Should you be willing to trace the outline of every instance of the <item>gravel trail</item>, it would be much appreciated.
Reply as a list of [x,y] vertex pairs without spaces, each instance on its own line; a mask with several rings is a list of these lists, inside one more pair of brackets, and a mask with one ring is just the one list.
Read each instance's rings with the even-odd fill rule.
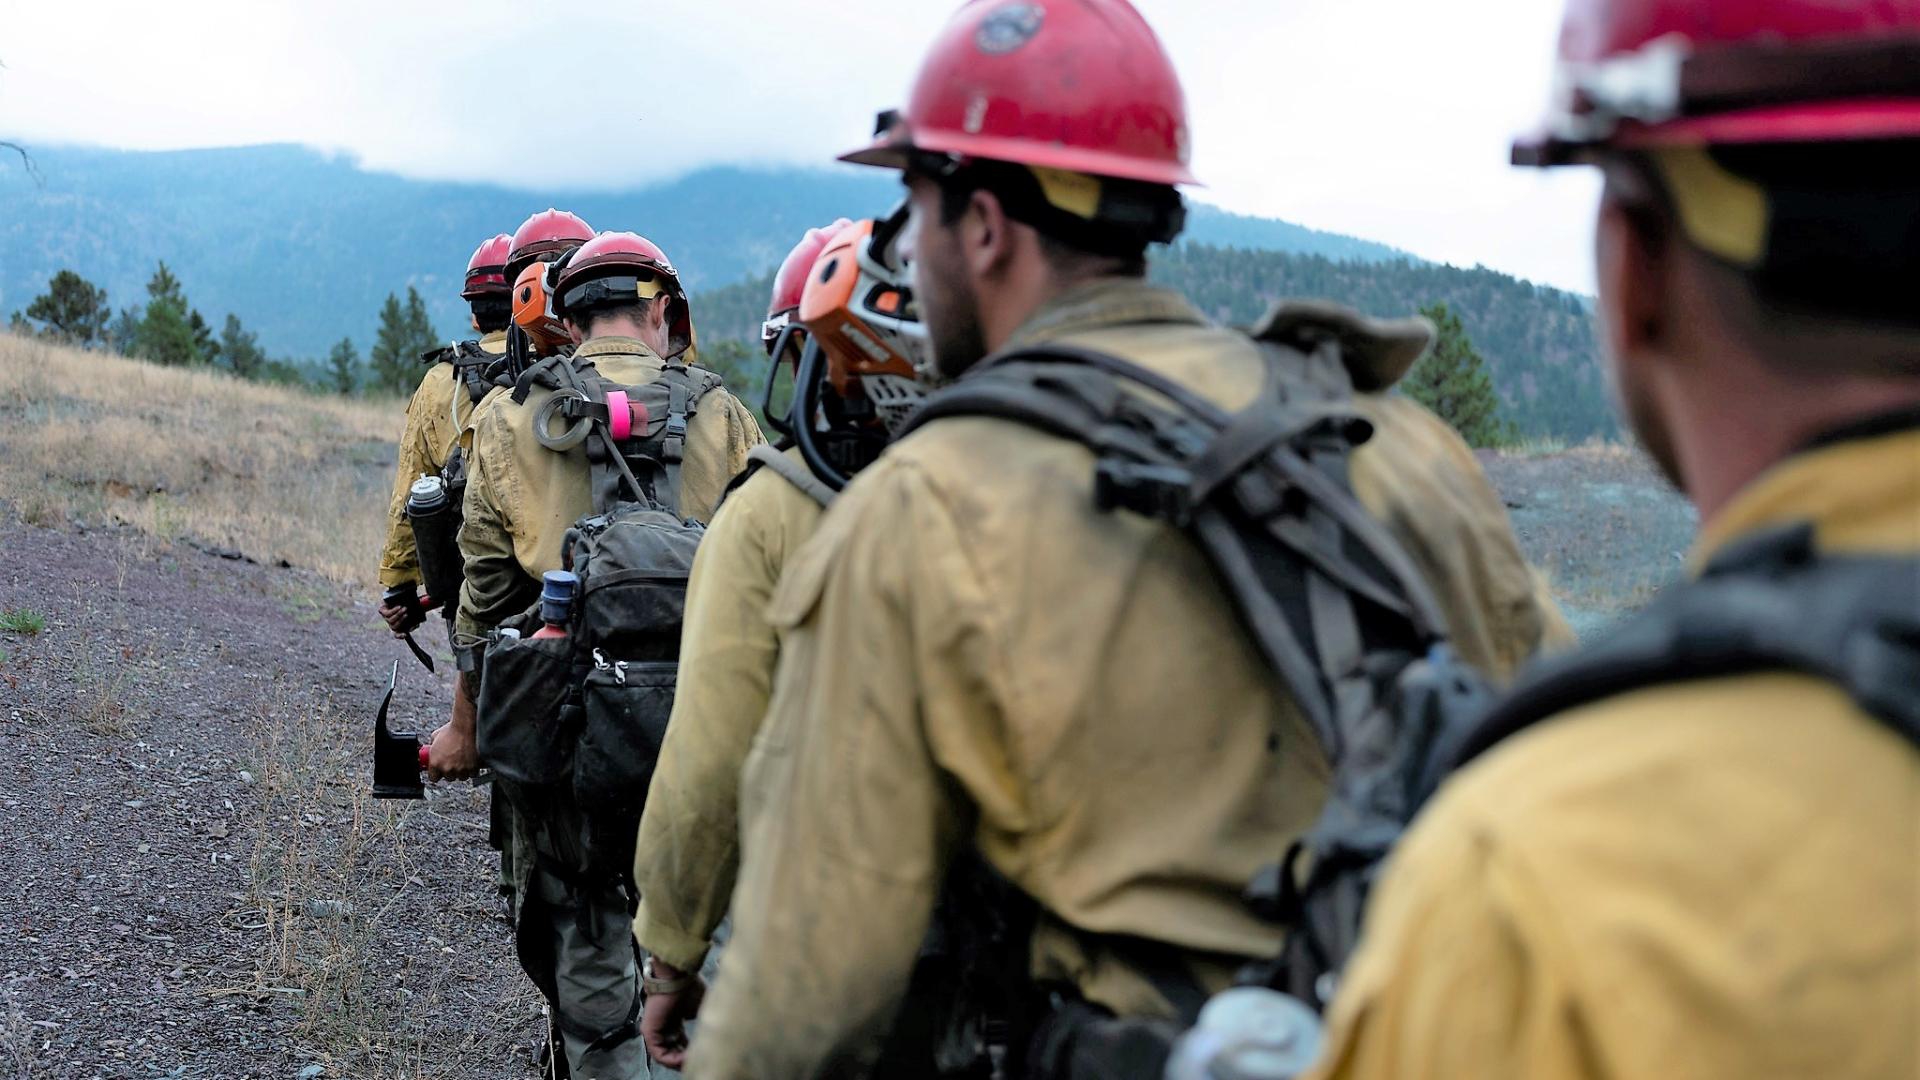
[[442,659],[431,676],[379,628],[370,599],[303,571],[261,566],[120,528],[51,530],[23,524],[0,506],[0,1012],[0,1075],[39,1078],[515,1078],[532,1075],[529,1052],[540,1030],[537,996],[518,973],[485,839],[485,793],[464,785],[435,791],[426,802],[380,803],[368,797],[371,717],[393,659],[402,660],[395,726],[428,729],[445,715],[451,684],[444,643],[431,626],[419,636]]

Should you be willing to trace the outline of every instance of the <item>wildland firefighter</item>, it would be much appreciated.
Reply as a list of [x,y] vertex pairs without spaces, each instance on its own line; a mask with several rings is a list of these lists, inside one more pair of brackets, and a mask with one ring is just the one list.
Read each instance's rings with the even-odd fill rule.
[[1364,939],[1332,1012],[1322,1077],[1816,1076],[1892,1080],[1920,1072],[1920,453],[1920,4],[1750,0],[1572,0],[1560,42],[1557,95],[1545,131],[1515,146],[1517,165],[1593,165],[1605,180],[1596,227],[1597,311],[1624,414],[1652,457],[1700,511],[1690,576],[1616,633],[1524,680],[1458,756],[1466,761],[1403,839],[1369,908]]
[[596,234],[585,222],[573,213],[551,209],[531,216],[515,233],[513,249],[506,266],[506,279],[511,287],[512,326],[509,339],[510,379],[517,379],[525,366],[538,359],[569,351],[574,344],[562,319],[553,307],[553,271]]
[[[424,477],[439,477],[450,461],[472,411],[491,388],[484,369],[504,352],[510,316],[509,289],[504,270],[513,239],[502,233],[481,243],[469,259],[461,295],[470,304],[473,326],[481,338],[432,352],[422,359],[429,365],[410,401],[400,444],[385,545],[381,553],[378,580],[384,592],[379,614],[396,634],[411,632],[424,621],[427,602],[450,606],[458,596],[436,593],[424,580],[414,533],[406,508],[413,485]],[[424,582],[429,594],[423,598],[418,591]]]
[[647,1055],[637,1035],[643,983],[632,937],[631,850],[652,753],[642,744],[665,726],[687,563],[702,527],[760,436],[751,414],[708,373],[681,359],[694,338],[691,312],[677,273],[661,249],[634,233],[608,231],[567,252],[564,270],[551,276],[553,308],[578,348],[535,363],[481,407],[472,424],[471,466],[460,542],[467,572],[456,624],[465,669],[453,720],[436,735],[429,758],[436,775],[459,776],[485,763],[514,800],[517,944],[522,965],[548,1000],[557,1044],[574,1076],[608,1079],[647,1075]]
[[[496,381],[518,379],[520,365],[555,351],[564,343],[564,326],[559,327],[561,337],[530,346],[526,325],[546,326],[550,310],[544,291],[537,300],[538,315],[524,310],[528,306],[515,282],[532,267],[546,265],[575,250],[595,235],[590,226],[575,214],[551,208],[531,215],[510,235],[500,272],[509,317],[500,348],[509,361],[495,375]],[[431,736],[429,775],[436,780],[469,774],[476,768],[472,755],[472,700],[464,679],[456,683],[454,717]],[[471,470],[473,425],[481,413],[476,404],[457,436],[468,467],[461,476],[460,505],[464,516],[466,472]],[[455,651],[463,660],[471,657],[471,650],[460,648],[459,619],[454,620]],[[463,542],[461,546],[462,595],[464,591],[465,554]]]
[[766,710],[780,643],[766,611],[784,565],[816,528],[823,511],[846,481],[873,460],[920,395],[917,371],[925,359],[925,340],[900,268],[884,260],[888,236],[900,222],[843,221],[807,232],[776,273],[762,337],[774,367],[792,367],[796,386],[788,415],[770,418],[784,436],[781,448],[763,444],[752,451],[752,465],[716,513],[693,565],[680,653],[679,687],[636,847],[635,879],[641,899],[634,934],[665,984],[648,998],[642,1030],[654,1059],[677,1069],[685,1060],[685,1022],[697,1013],[705,989],[696,977],[731,899],[739,855],[738,812],[741,772]]
[[[1226,589],[1189,523],[1223,524],[1221,500],[1259,514],[1297,552],[1264,569],[1296,576],[1325,636],[1314,653],[1354,678],[1375,615],[1409,610],[1399,591],[1370,585],[1388,561],[1438,595],[1436,619],[1466,659],[1501,676],[1568,632],[1519,552],[1502,505],[1459,437],[1412,401],[1382,393],[1427,346],[1425,323],[1379,324],[1330,307],[1283,308],[1264,322],[1261,341],[1216,326],[1180,297],[1143,281],[1146,249],[1181,232],[1189,144],[1183,93],[1157,37],[1124,0],[983,1],[962,7],[925,60],[904,113],[889,118],[875,145],[846,159],[903,171],[911,213],[902,240],[940,389],[930,394],[903,436],[846,489],[784,571],[768,610],[781,646],[769,707],[742,782],[742,850],[728,955],[688,1054],[689,1074],[707,1079],[854,1073],[871,1064],[898,1008],[953,868],[981,861],[1014,899],[991,912],[1015,988],[982,989],[983,1020],[927,1021],[928,1036],[972,1043],[934,1054],[944,1069],[1053,1068],[1076,1051],[1067,1016],[1172,1015],[1280,946],[1281,930],[1249,910],[1241,893],[1312,822],[1326,795],[1327,761],[1308,716],[1242,623],[1266,624],[1258,597]],[[1189,413],[1245,421],[1185,478],[1147,459],[1198,431],[1167,420],[1173,403]],[[1248,464],[1278,462],[1311,498],[1304,507]],[[964,970],[984,974],[1001,965],[981,955]],[[1373,596],[1363,612],[1347,589]]]

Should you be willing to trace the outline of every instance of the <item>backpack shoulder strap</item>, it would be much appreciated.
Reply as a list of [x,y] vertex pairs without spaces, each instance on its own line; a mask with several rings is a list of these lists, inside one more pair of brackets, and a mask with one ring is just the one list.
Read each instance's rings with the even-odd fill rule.
[[659,465],[662,482],[655,491],[655,500],[677,514],[683,501],[682,468],[690,423],[703,399],[724,384],[717,373],[688,365],[678,358],[665,361],[659,375],[653,382],[665,390],[667,408],[664,424],[660,431],[646,437],[644,454]]
[[[991,357],[955,384],[932,395],[907,430],[955,415],[985,415],[1008,419],[1084,444],[1095,454],[1094,499],[1100,510],[1127,509],[1187,530],[1206,554],[1251,636],[1337,759],[1343,723],[1363,715],[1374,699],[1382,643],[1390,640],[1404,657],[1421,656],[1444,631],[1438,608],[1407,556],[1351,493],[1346,474],[1347,456],[1372,430],[1353,408],[1335,338],[1328,338],[1311,357],[1277,343],[1262,343],[1269,385],[1253,405],[1233,415],[1170,378],[1109,354],[1057,343]],[[1310,368],[1321,378],[1317,386],[1299,374]]]
[[1775,670],[1804,673],[1837,684],[1866,712],[1920,747],[1920,556],[1825,556],[1815,549],[1813,526],[1802,523],[1756,535],[1720,556],[1698,581],[1675,586],[1611,638],[1542,669],[1522,682],[1477,728],[1456,759],[1461,766],[1510,737],[1567,711],[1633,691],[1698,680]]
[[775,474],[823,507],[829,506],[838,495],[803,465],[791,459],[770,444],[762,443],[753,447],[748,453],[749,467],[742,480],[758,468],[764,468]]

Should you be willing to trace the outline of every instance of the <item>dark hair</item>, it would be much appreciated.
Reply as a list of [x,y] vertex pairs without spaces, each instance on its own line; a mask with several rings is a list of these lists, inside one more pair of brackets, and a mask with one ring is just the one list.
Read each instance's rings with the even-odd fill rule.
[[1759,297],[1765,303],[1805,314],[1920,328],[1920,141],[1722,148],[1713,157],[1730,172],[1755,182],[1767,191],[1771,216],[1765,260],[1748,274]]
[[511,320],[511,302],[507,296],[483,296],[470,301],[470,306],[477,329],[483,334],[504,331],[509,327]]
[[622,318],[630,318],[637,323],[644,322],[651,307],[659,298],[625,300],[615,303],[604,303],[570,313],[575,320],[588,335],[592,334],[596,326],[602,322]]
[[[1715,262],[1742,278],[1764,314],[1778,313],[1801,319],[1868,323],[1920,331],[1920,140],[1777,144],[1715,147],[1709,153],[1720,168],[1765,190],[1769,215],[1764,254],[1755,266],[1738,266],[1715,258]],[[1656,196],[1648,205],[1633,208],[1641,215],[1654,214],[1661,220],[1643,219],[1643,224],[1680,231],[1679,214],[1658,168],[1641,157],[1627,162]]]
[[1665,245],[1675,238],[1696,259],[1715,305],[1761,355],[1783,374],[1824,378],[1846,374],[1876,377],[1920,375],[1920,200],[1920,142],[1861,142],[1828,144],[1781,144],[1714,148],[1709,152],[1717,166],[1765,190],[1768,213],[1764,250],[1756,264],[1743,265],[1718,256],[1687,238],[1680,211],[1658,165],[1646,153],[1607,157],[1609,195],[1651,242]]
[[1095,217],[1088,220],[1051,204],[1031,169],[1021,165],[994,161],[975,161],[936,179],[941,189],[941,224],[951,226],[963,216],[974,192],[984,190],[995,194],[1008,216],[1030,226],[1040,235],[1044,255],[1057,270],[1143,276],[1146,271],[1146,248],[1154,242],[1170,242],[1184,226],[1184,204],[1176,188],[1108,178],[1101,179],[1102,193]]

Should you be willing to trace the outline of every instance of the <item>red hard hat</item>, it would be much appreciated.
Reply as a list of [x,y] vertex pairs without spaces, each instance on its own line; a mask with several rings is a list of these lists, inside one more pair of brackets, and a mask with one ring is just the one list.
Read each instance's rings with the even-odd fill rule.
[[602,232],[575,250],[554,284],[553,307],[562,316],[605,303],[627,302],[664,296],[673,306],[669,319],[670,345],[666,359],[679,355],[694,343],[690,307],[676,271],[666,254],[650,240],[631,232]]
[[1542,133],[1515,143],[1515,164],[1554,165],[1575,162],[1592,149],[1893,139],[1920,136],[1920,0],[1569,0],[1560,41],[1554,103]]
[[490,295],[506,294],[511,290],[505,274],[505,267],[512,245],[512,237],[507,234],[498,234],[482,243],[474,252],[467,267],[462,297],[471,300]]
[[767,316],[763,324],[763,343],[770,346],[790,322],[793,314],[799,308],[810,271],[819,255],[839,233],[853,224],[849,219],[840,218],[826,228],[810,228],[784,260],[775,276]]
[[949,22],[922,64],[906,108],[870,147],[843,156],[844,161],[903,169],[912,150],[962,158],[980,158],[1168,186],[1197,183],[1189,168],[1190,141],[1184,94],[1170,60],[1147,22],[1124,0],[971,0]]
[[505,273],[506,278],[517,280],[520,272],[535,259],[546,261],[593,238],[594,232],[586,222],[573,213],[551,209],[533,214],[520,225],[511,238],[511,249],[506,262]]

